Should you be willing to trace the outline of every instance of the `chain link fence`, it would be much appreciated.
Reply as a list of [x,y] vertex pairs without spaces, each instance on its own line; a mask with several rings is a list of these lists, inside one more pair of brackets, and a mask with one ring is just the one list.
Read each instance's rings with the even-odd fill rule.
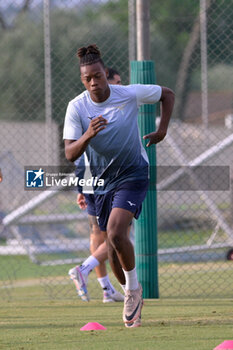
[[[77,48],[96,42],[102,53],[105,64],[120,71],[123,84],[130,83],[129,61],[136,59],[136,46],[135,1],[79,0],[65,1],[31,0],[8,0],[0,4],[1,93],[0,98],[0,165],[3,177],[0,187],[0,217],[2,221],[0,228],[0,295],[9,299],[14,288],[36,286],[43,288],[46,294],[53,298],[74,296],[74,289],[67,275],[68,270],[89,255],[89,227],[86,213],[80,211],[76,203],[76,192],[63,190],[59,188],[43,191],[25,189],[25,170],[47,169],[51,172],[72,169],[65,159],[62,132],[67,103],[84,89],[80,81],[76,52]],[[158,181],[158,230],[159,288],[161,297],[232,297],[233,223],[232,163],[233,157],[233,67],[233,0],[182,1],[176,2],[159,0],[150,4],[151,26],[151,59],[155,61],[157,84],[172,88],[176,94],[176,104],[168,135],[162,143],[157,146]],[[90,273],[89,288],[92,299],[101,297],[101,291],[94,273]],[[111,275],[114,285],[118,288],[117,283]]]

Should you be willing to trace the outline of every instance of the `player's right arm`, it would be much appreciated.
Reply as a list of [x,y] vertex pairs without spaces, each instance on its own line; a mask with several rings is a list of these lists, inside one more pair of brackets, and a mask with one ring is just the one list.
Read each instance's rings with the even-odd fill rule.
[[92,120],[91,120],[88,128],[86,132],[77,140],[69,140],[65,139],[65,154],[67,159],[73,162],[74,161],[84,153],[91,139],[97,135],[101,130],[105,129],[107,122],[107,120],[101,116],[99,116]]
[[65,155],[67,159],[68,160],[72,162],[73,162],[78,158],[84,153],[89,142],[91,138],[88,138],[87,135],[83,134],[78,140],[69,140],[65,139],[64,141],[65,145]]
[[105,128],[107,123],[107,120],[101,116],[99,116],[91,120],[89,124],[88,129],[83,133],[82,127],[81,123],[80,118],[74,106],[70,103],[68,106],[65,119],[63,135],[64,140],[65,144],[65,152],[66,158],[70,161],[74,162],[78,158],[84,153],[91,139],[96,136],[99,132]]

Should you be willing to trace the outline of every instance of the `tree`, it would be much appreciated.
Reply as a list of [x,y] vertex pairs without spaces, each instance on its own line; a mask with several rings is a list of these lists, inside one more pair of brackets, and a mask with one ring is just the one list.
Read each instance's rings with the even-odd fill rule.
[[[94,14],[88,9],[87,13],[75,13],[72,8],[66,11],[59,9],[54,9],[51,14],[51,51],[52,73],[52,97],[53,119],[62,124],[64,120],[65,111],[69,100],[73,98],[83,90],[79,75],[78,61],[76,57],[76,51],[78,47],[95,42],[100,48],[103,53],[103,58],[106,64],[117,68],[122,74],[124,82],[128,82],[127,38],[123,38],[121,30],[112,18],[100,12],[98,16],[98,20],[91,25]],[[3,93],[0,97],[1,109],[0,119],[35,120],[44,120],[44,51],[42,14],[37,12],[36,21],[22,12],[18,17],[14,28],[3,33],[0,48],[2,55],[0,66],[0,78],[3,83]],[[108,33],[108,39],[106,42],[106,33]]]
[[[17,5],[17,10],[15,15],[14,16],[14,20],[23,13],[27,12],[30,8],[30,7],[32,0],[24,0],[18,7]],[[0,25],[3,30],[6,30],[12,28],[13,25],[8,23],[7,22],[3,13],[3,12],[0,11]]]

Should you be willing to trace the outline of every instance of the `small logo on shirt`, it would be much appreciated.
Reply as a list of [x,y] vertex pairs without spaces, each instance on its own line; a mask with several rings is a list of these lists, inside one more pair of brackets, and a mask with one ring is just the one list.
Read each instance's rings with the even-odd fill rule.
[[118,108],[122,113],[124,109],[126,104],[123,104],[117,107],[115,108]]
[[130,206],[136,206],[136,204],[131,202],[132,201],[126,201],[128,202]]
[[124,109],[126,105],[127,104],[123,104],[121,105],[116,107],[113,109],[119,110],[121,113],[123,117],[124,115]]

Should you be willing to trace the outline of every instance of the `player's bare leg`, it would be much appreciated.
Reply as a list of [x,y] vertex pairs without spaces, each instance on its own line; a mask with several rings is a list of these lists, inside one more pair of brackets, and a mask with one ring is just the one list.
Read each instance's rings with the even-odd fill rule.
[[96,273],[98,281],[103,289],[103,302],[105,303],[117,301],[123,301],[124,299],[122,294],[115,290],[114,286],[111,283],[108,276],[105,262],[108,257],[106,241],[105,242],[106,233],[100,230],[97,222],[95,217],[90,215],[88,216],[90,228],[90,250],[92,254],[84,261],[82,265],[77,266],[69,271],[69,274],[75,285],[78,293],[82,300],[87,301],[89,300],[89,297],[87,287],[87,281],[89,273],[95,268]]
[[95,267],[95,271],[98,278],[99,278],[103,277],[107,275],[107,271],[105,261],[108,259],[107,252],[106,246],[105,248],[104,245],[97,255],[94,254],[98,247],[102,245],[103,242],[104,244],[105,238],[105,233],[101,231],[99,227],[95,216],[88,215],[88,218],[90,230],[90,251],[92,255],[96,257],[97,260],[98,258],[99,264],[99,265]]
[[113,254],[114,250],[117,255],[121,266],[125,271],[129,271],[135,268],[135,263],[134,248],[132,244],[128,235],[128,229],[133,218],[134,213],[124,209],[120,208],[113,208],[109,217],[107,229],[108,242],[112,246],[113,250],[111,248],[109,251],[109,255],[113,262],[115,258]]
[[125,286],[125,275],[122,269],[122,267],[119,261],[118,255],[112,245],[110,244],[108,239],[107,238],[107,243],[108,255],[109,263],[114,274],[117,279],[122,286]]
[[[95,269],[98,279],[99,282],[104,291],[103,296],[103,301],[104,303],[108,302],[117,301],[123,301],[123,295],[118,292],[115,289],[112,285],[110,281],[107,273],[105,261],[106,261],[108,257],[107,245],[105,239],[102,244],[99,245],[95,250],[93,246],[92,245],[93,251],[92,256],[96,258],[100,263]],[[118,278],[123,289],[123,285],[125,285],[125,279],[124,274],[120,265],[121,264],[117,264],[119,265],[119,271],[118,271],[121,277],[121,280]],[[104,240],[105,238],[107,233],[99,230],[100,235]],[[93,243],[98,241],[100,244],[100,239],[95,239]]]
[[111,259],[114,261],[114,257],[113,250],[117,255],[120,263],[124,271],[126,282],[125,291],[125,298],[123,314],[123,320],[125,324],[131,327],[135,324],[140,320],[141,325],[141,311],[143,303],[142,296],[142,287],[138,282],[136,270],[135,265],[135,261],[134,248],[129,238],[127,233],[128,227],[133,218],[134,214],[127,210],[120,208],[113,208],[110,215],[108,222],[107,232],[108,236],[108,246],[112,248],[108,252]]

